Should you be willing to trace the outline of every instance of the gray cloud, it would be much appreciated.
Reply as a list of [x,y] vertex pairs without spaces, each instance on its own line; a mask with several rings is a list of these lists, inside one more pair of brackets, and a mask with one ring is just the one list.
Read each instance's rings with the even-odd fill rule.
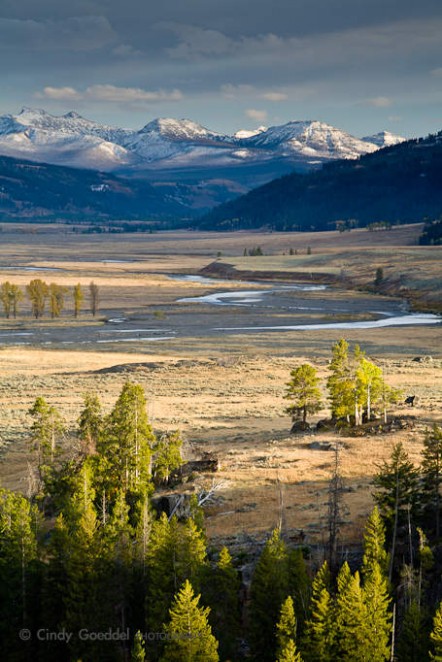
[[211,126],[211,116],[217,113],[226,122],[230,116],[242,117],[249,110],[267,114],[270,121],[280,121],[333,112],[352,119],[356,105],[362,117],[386,115],[392,99],[398,116],[411,118],[418,102],[437,104],[442,100],[437,80],[442,68],[442,3],[438,0],[302,0],[278,0],[252,3],[248,0],[164,0],[160,3],[148,3],[142,0],[76,0],[2,0],[0,8],[0,68],[2,72],[2,104],[21,97],[26,104],[38,92],[47,104],[66,105],[67,111],[78,102],[86,115],[89,103],[92,109],[123,108],[127,100],[127,112],[156,103],[159,114],[180,101],[184,112]]

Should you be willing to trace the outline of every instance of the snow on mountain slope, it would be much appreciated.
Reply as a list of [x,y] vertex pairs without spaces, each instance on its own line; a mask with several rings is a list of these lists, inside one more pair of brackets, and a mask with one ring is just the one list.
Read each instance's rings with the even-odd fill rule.
[[373,144],[380,148],[396,145],[406,141],[406,138],[392,133],[387,131],[383,131],[374,135],[362,138],[362,141]]
[[242,140],[243,144],[250,147],[270,149],[283,156],[300,155],[310,158],[346,158],[353,159],[368,152],[374,152],[378,147],[374,144],[354,137],[347,133],[328,124],[317,121],[297,121],[278,126],[271,127],[265,131],[249,138]]
[[5,115],[0,117],[0,154],[56,164],[112,171],[129,169],[134,172],[155,168],[165,171],[169,169],[236,167],[241,164],[265,164],[275,160],[282,160],[289,165],[302,163],[310,167],[316,163],[332,159],[348,158],[353,159],[365,153],[375,151],[380,147],[402,139],[386,132],[362,140],[322,122],[312,121],[295,121],[279,126],[238,131],[234,136],[227,136],[210,130],[197,123],[187,119],[157,118],[138,131],[103,125],[84,118],[72,111],[61,116],[54,116],[43,110],[24,108],[18,115]]

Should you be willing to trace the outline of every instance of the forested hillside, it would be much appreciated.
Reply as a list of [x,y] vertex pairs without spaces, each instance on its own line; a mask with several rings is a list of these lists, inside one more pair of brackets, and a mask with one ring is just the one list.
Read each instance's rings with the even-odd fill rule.
[[235,200],[217,207],[201,219],[198,228],[226,231],[267,227],[278,231],[289,230],[306,231],[335,229],[337,221],[345,221],[362,226],[377,222],[401,223],[422,221],[426,217],[433,219],[442,213],[442,132],[424,139],[412,140],[365,155],[355,161],[341,161],[324,165],[320,170],[307,174],[294,173],[273,181]]
[[[301,537],[295,542],[282,525],[269,532],[263,545],[251,540],[247,549],[235,554],[207,539],[203,507],[213,490],[188,492],[185,505],[166,513],[167,493],[183,479],[182,439],[178,431],[156,432],[148,419],[145,394],[141,385],[126,381],[111,411],[106,415],[96,394],[86,394],[74,430],[68,430],[57,408],[38,395],[28,413],[29,463],[24,495],[0,488],[0,635],[2,659],[8,662],[35,661],[132,662],[209,662],[250,660],[254,662],[410,662],[442,659],[442,593],[440,544],[442,428],[435,424],[424,432],[421,462],[414,466],[401,443],[392,445],[390,457],[379,466],[372,487],[375,506],[360,533],[359,549],[348,554],[339,535],[345,518],[344,487],[339,466],[340,443],[336,443],[327,500],[327,520],[322,543],[308,545]],[[327,382],[331,406],[330,426],[356,428],[366,425],[378,429],[388,421],[388,411],[398,394],[385,383],[381,369],[341,338],[333,347]],[[286,394],[293,419],[301,424],[320,407],[316,368],[306,363],[291,372]]]

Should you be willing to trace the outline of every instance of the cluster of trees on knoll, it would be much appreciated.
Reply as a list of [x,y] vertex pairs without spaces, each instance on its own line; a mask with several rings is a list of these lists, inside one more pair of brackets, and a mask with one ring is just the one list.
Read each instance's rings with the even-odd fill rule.
[[[0,284],[0,300],[6,319],[15,318],[19,315],[19,309],[26,296],[30,304],[32,316],[36,319],[43,317],[48,306],[51,319],[59,318],[66,306],[66,298],[71,295],[73,302],[73,312],[75,318],[79,317],[84,300],[84,291],[80,283],[76,284],[72,289],[53,282],[49,284],[39,278],[31,280],[25,288],[25,292],[16,284],[6,281]],[[89,303],[90,311],[94,317],[100,308],[99,286],[92,281],[89,285]]]
[[423,231],[419,239],[419,245],[441,245],[442,241],[442,216],[438,219],[433,221],[428,221],[425,223]]
[[156,435],[147,417],[145,395],[141,386],[127,381],[110,413],[104,416],[98,396],[87,394],[75,429],[78,448],[68,456],[61,452],[66,426],[58,410],[39,396],[29,411],[30,466],[27,495],[0,488],[0,637],[4,661],[65,661],[210,662],[250,659],[259,662],[382,662],[393,659],[406,662],[442,660],[442,592],[439,527],[442,474],[442,428],[436,425],[425,433],[422,465],[415,468],[399,443],[374,479],[375,507],[365,527],[362,553],[345,559],[345,554],[335,554],[341,522],[338,505],[344,491],[333,478],[330,483],[328,537],[322,550],[323,565],[317,565],[322,549],[292,544],[279,526],[272,532],[261,551],[247,592],[238,567],[244,558],[233,558],[227,547],[208,546],[203,511],[196,495],[191,499],[190,516],[179,521],[176,516],[156,515],[151,502],[156,487],[167,483],[172,472],[182,464],[180,432],[176,431]]
[[[403,392],[388,385],[384,380],[382,370],[366,357],[357,344],[352,351],[346,339],[341,339],[332,347],[332,357],[329,367],[330,374],[326,382],[331,408],[332,423],[339,425],[357,425],[381,415],[387,422],[387,410],[394,403],[399,402]],[[301,421],[305,426],[308,414],[314,414],[321,410],[323,406],[319,377],[315,368],[306,363],[291,371],[291,378],[287,386],[285,397],[291,402],[286,411],[291,414],[293,421]]]

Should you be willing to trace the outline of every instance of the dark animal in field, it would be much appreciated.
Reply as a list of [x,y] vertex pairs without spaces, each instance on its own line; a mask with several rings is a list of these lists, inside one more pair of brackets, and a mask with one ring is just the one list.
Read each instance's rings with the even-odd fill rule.
[[414,394],[413,396],[409,396],[405,398],[404,404],[409,405],[412,407],[413,407],[415,403],[416,397]]

